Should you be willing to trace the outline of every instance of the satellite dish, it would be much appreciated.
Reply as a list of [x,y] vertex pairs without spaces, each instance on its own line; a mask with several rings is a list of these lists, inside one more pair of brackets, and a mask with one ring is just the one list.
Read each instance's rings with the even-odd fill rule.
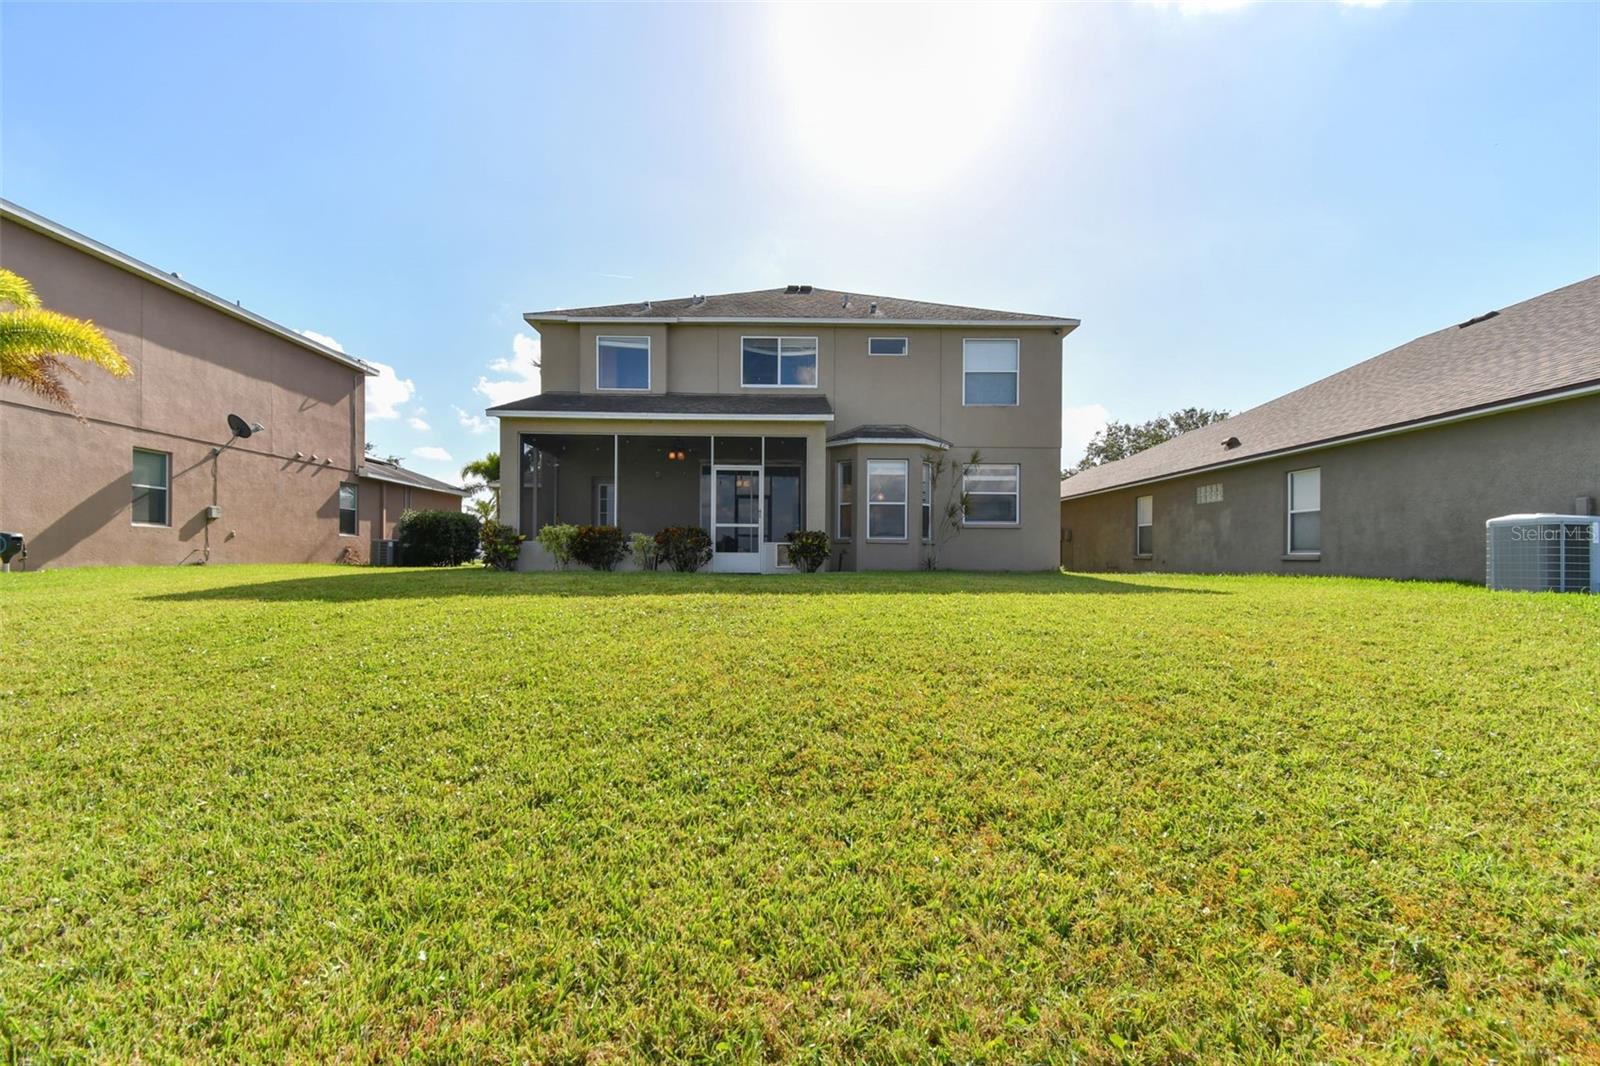
[[233,436],[240,438],[249,438],[254,431],[248,422],[236,414],[230,414],[226,417]]

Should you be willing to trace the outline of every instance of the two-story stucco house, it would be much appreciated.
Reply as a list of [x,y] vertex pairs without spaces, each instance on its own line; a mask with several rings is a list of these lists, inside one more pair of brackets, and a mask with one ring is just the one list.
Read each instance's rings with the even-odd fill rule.
[[[834,569],[917,569],[936,547],[939,566],[956,569],[1049,569],[1058,566],[1062,338],[1079,324],[1075,320],[792,286],[779,289],[533,313],[524,318],[541,336],[542,393],[489,409],[501,422],[501,455],[521,458],[501,492],[501,517],[530,536],[552,521],[610,525],[648,534],[669,526],[701,526],[711,535],[714,571],[773,572],[786,568],[786,538],[797,529],[826,529],[832,539]],[[525,569],[549,564],[542,551],[530,542],[521,556]],[[942,520],[963,493],[968,504],[956,523]]]
[[[0,265],[30,280],[47,308],[95,322],[131,364],[132,377],[118,378],[89,367],[72,387],[81,418],[13,384],[0,384],[0,528],[24,535],[28,554],[12,564],[32,568],[90,565],[311,562],[366,556],[371,540],[390,538],[403,508],[459,510],[464,490],[364,455],[366,363],[17,205],[0,200]],[[230,414],[258,427],[245,439],[231,436]]]

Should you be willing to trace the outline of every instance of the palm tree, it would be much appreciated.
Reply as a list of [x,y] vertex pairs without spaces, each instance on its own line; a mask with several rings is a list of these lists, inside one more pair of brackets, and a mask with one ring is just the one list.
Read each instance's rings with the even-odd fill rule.
[[461,470],[464,486],[470,493],[477,493],[487,488],[492,491],[494,513],[498,514],[499,497],[500,458],[498,451],[491,451],[484,458],[468,462]]
[[77,414],[77,410],[62,378],[66,377],[81,381],[85,378],[65,360],[70,357],[97,366],[120,378],[131,375],[132,368],[109,338],[90,321],[76,319],[45,309],[27,280],[11,271],[0,268],[0,350],[0,381],[17,384]]
[[500,461],[498,452],[491,451],[484,458],[471,461],[462,467],[461,474],[466,488],[475,492],[490,486],[491,482],[499,481]]

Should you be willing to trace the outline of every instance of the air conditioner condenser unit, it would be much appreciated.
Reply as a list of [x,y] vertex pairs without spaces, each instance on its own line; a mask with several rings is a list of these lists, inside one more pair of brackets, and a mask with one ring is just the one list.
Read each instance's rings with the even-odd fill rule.
[[1559,591],[1600,593],[1600,517],[1587,515],[1537,514],[1508,515],[1489,519],[1486,523],[1487,556],[1486,571],[1488,588],[1496,590]]

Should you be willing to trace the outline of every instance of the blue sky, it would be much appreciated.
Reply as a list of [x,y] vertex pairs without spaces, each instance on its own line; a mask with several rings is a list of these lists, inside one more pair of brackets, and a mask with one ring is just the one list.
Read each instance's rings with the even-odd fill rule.
[[537,345],[521,311],[805,282],[833,288],[1076,316],[1084,322],[1064,348],[1067,458],[1106,416],[1139,420],[1182,405],[1246,408],[1430,330],[1600,272],[1600,4],[1086,4],[1049,8],[949,8],[432,5],[28,5],[0,6],[0,194],[288,325],[333,338],[350,352],[393,369],[371,391],[368,438],[426,472],[445,476],[494,445],[483,407],[537,390]]

